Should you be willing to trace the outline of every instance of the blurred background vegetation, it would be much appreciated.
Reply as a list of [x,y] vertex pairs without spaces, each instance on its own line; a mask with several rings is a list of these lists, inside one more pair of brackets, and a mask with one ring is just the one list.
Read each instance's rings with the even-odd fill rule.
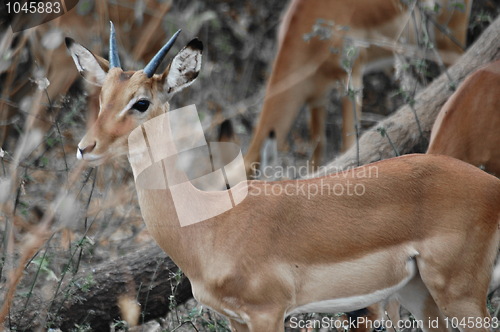
[[[74,65],[63,44],[64,37],[69,36],[96,52],[106,56],[109,18],[117,25],[117,38],[123,65],[130,70],[141,68],[168,37],[180,27],[183,31],[172,54],[197,35],[204,43],[203,66],[198,81],[171,101],[171,109],[195,103],[209,139],[216,139],[218,125],[225,119],[231,119],[244,152],[247,147],[262,104],[265,84],[276,49],[276,30],[288,0],[134,1],[104,1],[80,0],[77,6],[60,19],[15,34],[10,30],[5,10],[0,15],[0,205],[0,305],[13,301],[5,327],[14,330],[35,330],[59,327],[59,317],[67,303],[77,301],[75,288],[81,291],[96,286],[92,272],[95,266],[127,255],[151,243],[137,204],[133,180],[124,156],[96,168],[83,168],[75,157],[76,145],[85,132],[95,91],[79,79]],[[175,297],[166,300],[172,310],[168,315],[134,329],[149,331],[226,331],[227,325],[224,320],[201,308],[192,300],[177,308]],[[364,76],[363,124],[366,129],[404,103],[392,71],[388,70]],[[475,0],[469,28],[468,43],[472,43],[500,12],[500,0]],[[290,138],[290,151],[281,157],[290,164],[303,162],[309,158],[306,111],[302,111]],[[333,159],[339,149],[341,119],[337,93],[332,92],[328,112],[327,129],[328,145],[326,159]],[[125,320],[126,312],[136,310],[124,301],[122,305],[122,317],[111,323],[113,330],[132,329]],[[84,316],[70,327],[79,331],[93,330]],[[174,289],[181,272],[172,270],[170,284]],[[30,322],[17,325],[23,316],[29,317]],[[37,303],[36,313],[30,308],[30,303]]]

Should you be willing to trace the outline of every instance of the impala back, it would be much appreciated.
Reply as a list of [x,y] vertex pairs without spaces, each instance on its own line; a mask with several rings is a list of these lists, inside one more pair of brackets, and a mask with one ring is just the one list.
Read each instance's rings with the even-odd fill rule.
[[500,177],[500,96],[498,92],[500,85],[500,60],[485,66],[470,75],[444,105],[439,114],[432,129],[431,139],[427,153],[448,155],[467,162],[495,175]]

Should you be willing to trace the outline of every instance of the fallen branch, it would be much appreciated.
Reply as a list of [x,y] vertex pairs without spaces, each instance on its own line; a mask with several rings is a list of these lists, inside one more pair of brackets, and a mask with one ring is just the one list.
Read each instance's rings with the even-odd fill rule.
[[[180,304],[193,297],[188,279],[181,274],[175,265],[157,245],[150,245],[142,249],[110,261],[104,262],[90,269],[81,271],[75,276],[70,297],[64,301],[59,300],[58,304],[53,305],[47,321],[51,327],[58,327],[64,331],[69,331],[77,326],[87,326],[96,331],[106,331],[110,329],[110,324],[122,319],[118,302],[120,296],[127,295],[139,303],[142,315],[139,319],[139,323],[161,317],[165,317],[170,308],[171,300],[175,300],[174,306]],[[46,324],[47,315],[40,312],[43,307],[38,300],[30,301],[29,308],[24,308],[23,304],[14,306],[15,312],[11,312],[10,321],[6,325],[15,330],[34,330]],[[24,317],[18,317],[22,312]]]

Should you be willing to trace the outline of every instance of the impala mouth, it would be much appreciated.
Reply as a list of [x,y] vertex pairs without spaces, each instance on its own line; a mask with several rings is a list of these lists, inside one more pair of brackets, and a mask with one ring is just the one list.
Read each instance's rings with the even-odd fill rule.
[[102,154],[98,154],[86,153],[82,155],[81,150],[79,149],[77,149],[77,159],[80,160],[84,160],[90,162],[95,162],[103,160],[105,157],[106,156]]

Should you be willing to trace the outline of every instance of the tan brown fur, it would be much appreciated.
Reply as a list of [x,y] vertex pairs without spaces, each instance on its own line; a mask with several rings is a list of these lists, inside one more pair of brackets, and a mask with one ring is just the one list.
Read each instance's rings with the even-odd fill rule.
[[[485,314],[478,303],[484,303],[489,282],[488,277],[499,243],[500,181],[468,165],[447,157],[417,155],[402,157],[373,164],[379,169],[379,177],[372,179],[356,179],[355,174],[367,166],[348,172],[345,178],[322,178],[294,182],[284,181],[273,184],[278,186],[310,184],[324,180],[326,184],[345,183],[350,180],[367,186],[367,195],[360,197],[319,196],[309,199],[301,195],[264,196],[257,194],[272,184],[256,181],[249,182],[251,192],[244,202],[221,216],[187,227],[180,227],[169,196],[161,196],[155,191],[139,191],[139,198],[148,228],[158,243],[183,270],[190,279],[197,299],[224,314],[224,308],[256,319],[264,312],[276,312],[280,318],[291,308],[313,301],[367,294],[377,289],[390,287],[399,281],[404,270],[398,271],[396,263],[409,259],[411,249],[417,252],[416,259],[423,282],[446,315],[455,316],[455,303],[474,307],[475,314]],[[339,270],[328,279],[314,277],[318,267],[339,265],[356,260],[374,252],[388,252],[391,256],[376,262],[377,270],[361,272],[367,266]],[[264,329],[251,329],[251,331],[278,331],[268,326]],[[474,275],[474,287],[466,280]],[[361,243],[354,235],[363,236]],[[487,331],[484,329],[470,329],[470,331]],[[426,312],[437,312],[430,308]],[[278,321],[275,326],[283,326]]]

